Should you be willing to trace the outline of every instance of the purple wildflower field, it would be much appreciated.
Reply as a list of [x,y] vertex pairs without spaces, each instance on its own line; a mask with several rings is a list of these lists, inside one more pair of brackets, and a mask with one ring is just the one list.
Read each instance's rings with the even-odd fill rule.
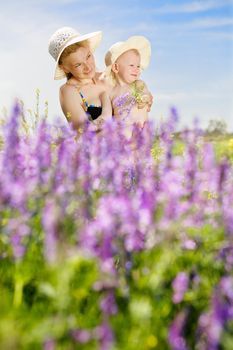
[[[21,127],[22,111],[20,105],[16,105],[1,131],[0,168],[0,281],[1,298],[0,349],[39,349],[50,350],[93,349],[108,350],[112,349],[209,350],[232,350],[233,338],[233,179],[232,165],[227,156],[217,159],[212,145],[204,140],[202,132],[195,123],[191,130],[181,130],[177,135],[178,119],[176,110],[172,109],[168,118],[155,127],[149,124],[140,130],[135,127],[131,142],[125,139],[120,126],[111,121],[105,124],[101,135],[94,134],[87,126],[79,139],[69,125],[55,128],[42,119],[32,133],[25,133]],[[177,150],[177,136],[182,147]]]

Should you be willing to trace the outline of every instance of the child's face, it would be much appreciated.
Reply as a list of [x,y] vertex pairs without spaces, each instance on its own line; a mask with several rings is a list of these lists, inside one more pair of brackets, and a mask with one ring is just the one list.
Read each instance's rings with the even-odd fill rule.
[[128,50],[119,57],[115,62],[113,70],[115,74],[117,74],[118,78],[121,80],[125,83],[129,84],[139,79],[140,73],[140,57],[139,53],[135,50]]

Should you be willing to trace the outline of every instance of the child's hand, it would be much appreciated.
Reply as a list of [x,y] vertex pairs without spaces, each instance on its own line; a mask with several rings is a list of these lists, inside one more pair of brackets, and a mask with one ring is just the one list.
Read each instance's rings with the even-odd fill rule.
[[141,98],[137,102],[137,107],[140,109],[144,108],[147,104],[147,112],[149,112],[151,108],[151,106],[153,102],[153,97],[151,93],[145,93],[147,94],[143,94]]

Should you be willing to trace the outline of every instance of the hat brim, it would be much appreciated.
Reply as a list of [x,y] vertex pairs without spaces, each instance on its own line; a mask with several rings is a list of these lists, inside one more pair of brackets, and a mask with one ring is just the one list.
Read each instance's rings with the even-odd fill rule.
[[146,69],[148,66],[150,62],[151,52],[151,46],[149,40],[142,36],[132,36],[122,44],[122,46],[119,51],[120,53],[117,58],[126,51],[134,49],[138,51],[140,55],[141,61],[140,65],[142,69]]
[[70,40],[67,43],[63,48],[59,54],[59,55],[56,61],[56,64],[54,76],[54,80],[59,80],[67,77],[64,71],[60,68],[58,63],[61,55],[64,50],[69,46],[83,41],[88,41],[90,48],[90,49],[93,53],[95,50],[99,45],[102,39],[102,33],[101,31],[97,31],[95,32],[90,33],[83,35],[77,35],[77,37],[74,37]]
[[[148,66],[150,62],[151,54],[151,46],[149,40],[148,40],[143,36],[133,36],[124,42],[120,42],[113,45],[113,47],[116,46],[116,47],[115,51],[113,48],[111,63],[111,65],[115,63],[118,58],[125,52],[133,49],[138,51],[140,55],[141,62],[140,64],[142,69],[146,69]],[[107,71],[109,71],[109,69],[107,66]],[[111,49],[110,47],[110,51],[111,53]]]

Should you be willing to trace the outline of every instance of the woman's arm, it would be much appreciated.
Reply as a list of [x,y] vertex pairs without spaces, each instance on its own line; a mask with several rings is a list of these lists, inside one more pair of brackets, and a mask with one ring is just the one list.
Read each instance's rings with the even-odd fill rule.
[[93,122],[93,123],[96,127],[96,131],[101,131],[103,125],[106,121],[107,120],[112,118],[112,110],[111,101],[109,96],[106,91],[105,91],[100,94],[100,99],[101,103],[102,111],[101,115],[96,119]]
[[111,101],[109,95],[106,91],[105,91],[100,94],[101,105],[102,107],[102,112],[101,116],[105,119],[112,117],[112,108]]
[[84,123],[87,119],[86,114],[81,104],[81,99],[75,87],[66,85],[63,85],[60,89],[60,103],[64,114],[68,121],[72,123],[73,128],[79,131],[82,127]]

